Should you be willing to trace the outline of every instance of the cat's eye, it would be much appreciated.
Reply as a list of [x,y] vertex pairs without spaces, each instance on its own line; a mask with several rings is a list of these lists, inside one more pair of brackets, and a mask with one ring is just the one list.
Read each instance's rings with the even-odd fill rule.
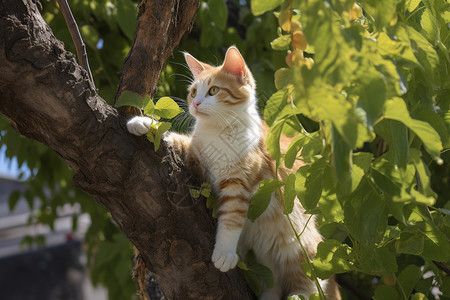
[[215,86],[214,86],[210,88],[208,92],[208,94],[212,96],[216,95],[219,91],[219,87]]
[[194,87],[191,91],[191,97],[194,98],[195,98],[195,97],[197,94],[197,89],[195,88]]

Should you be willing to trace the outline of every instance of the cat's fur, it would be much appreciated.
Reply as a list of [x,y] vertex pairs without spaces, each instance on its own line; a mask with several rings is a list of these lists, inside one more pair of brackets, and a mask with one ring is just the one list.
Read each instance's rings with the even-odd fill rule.
[[[262,179],[274,179],[276,175],[275,164],[266,150],[263,123],[258,114],[254,79],[237,48],[231,46],[227,51],[223,65],[216,67],[200,62],[190,55],[185,53],[185,59],[195,79],[189,88],[188,104],[190,113],[198,120],[191,136],[169,133],[164,135],[165,142],[186,157],[186,165],[205,181],[210,183],[218,201],[218,226],[212,260],[217,268],[225,272],[235,267],[238,260],[237,249],[243,258],[247,251],[252,249],[256,255],[258,262],[270,268],[274,276],[274,286],[271,290],[264,287],[259,299],[280,299],[291,294],[300,294],[307,296],[318,291],[314,282],[307,278],[300,266],[305,259],[287,218],[283,213],[283,199],[274,192],[267,210],[253,223],[246,218],[251,197],[255,193]],[[322,239],[315,225],[314,218],[306,225],[309,216],[304,214],[304,210],[296,199],[293,212],[290,216],[298,233],[302,232],[301,239],[310,259],[315,256],[317,245]],[[135,135],[142,135],[148,132],[152,119],[145,117],[135,117],[127,123],[128,130]],[[321,281],[322,288],[332,299],[340,299],[338,289],[333,279]]]

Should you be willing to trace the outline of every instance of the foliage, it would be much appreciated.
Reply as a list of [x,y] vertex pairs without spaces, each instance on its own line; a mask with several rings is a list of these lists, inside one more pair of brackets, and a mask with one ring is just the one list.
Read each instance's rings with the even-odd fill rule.
[[241,270],[244,277],[249,286],[255,294],[255,295],[259,296],[261,292],[261,282],[264,282],[264,284],[268,289],[272,288],[274,284],[274,280],[272,272],[268,267],[261,264],[257,262],[256,257],[253,251],[249,250],[247,253],[244,261],[239,260],[238,265],[237,265]]
[[[319,214],[321,233],[328,239],[320,245],[313,265],[315,274],[323,279],[333,272],[345,274],[377,299],[389,299],[398,295],[405,299],[414,293],[414,299],[432,298],[430,288],[438,284],[445,297],[449,297],[448,280],[432,261],[449,262],[450,192],[448,188],[450,159],[448,150],[450,122],[449,103],[449,21],[448,4],[443,0],[404,0],[362,1],[357,4],[348,0],[309,1],[257,0],[247,1],[206,0],[201,3],[192,32],[184,36],[179,47],[203,61],[218,64],[212,58],[220,59],[229,45],[236,45],[242,53],[258,84],[261,112],[271,128],[267,147],[280,166],[292,167],[297,158],[307,163],[284,182],[286,212],[291,210],[296,195],[308,212]],[[72,173],[57,155],[39,143],[19,136],[4,118],[0,118],[0,145],[6,145],[6,157],[16,157],[20,165],[27,165],[31,172],[23,195],[31,208],[36,208],[38,201],[43,204],[29,222],[53,225],[59,206],[79,203],[81,213],[88,212],[93,222],[86,235],[93,281],[109,287],[111,299],[130,299],[137,289],[131,279],[132,248],[105,210],[71,184]],[[72,0],[70,4],[86,45],[94,80],[101,96],[110,103],[114,97],[123,60],[129,51],[136,24],[136,0]],[[184,100],[190,78],[181,53],[175,52],[161,74],[153,109],[146,105],[149,114],[165,96],[170,96],[182,108],[187,108]],[[55,1],[44,0],[42,14],[56,36],[75,54],[75,48]],[[186,132],[193,121],[187,113],[180,113],[172,123],[172,129]],[[296,136],[285,154],[281,152],[278,141],[282,133]],[[11,210],[18,198],[17,192],[10,197]],[[422,276],[429,270],[434,272],[428,279]],[[73,223],[76,229],[78,219],[75,215]]]
[[132,106],[143,110],[145,114],[149,115],[152,119],[152,123],[149,131],[147,135],[148,140],[154,144],[155,152],[159,149],[161,139],[162,135],[170,129],[172,123],[159,121],[161,118],[166,119],[171,119],[177,116],[183,111],[174,100],[169,97],[161,97],[155,105],[149,95],[142,97],[138,94],[130,91],[124,91],[120,96],[115,106],[117,107],[124,106]]
[[[277,90],[267,102],[264,117],[271,127],[267,139],[268,151],[280,166],[292,167],[295,158],[307,163],[296,172],[294,188],[299,200],[309,213],[319,214],[321,231],[327,239],[319,244],[312,268],[304,271],[324,279],[335,273],[353,272],[364,274],[369,278],[381,278],[373,286],[375,299],[424,299],[432,297],[431,290],[434,285],[441,286],[445,298],[450,296],[442,284],[449,279],[433,262],[450,263],[448,191],[439,187],[443,184],[448,185],[450,159],[448,150],[450,125],[449,112],[450,87],[449,72],[450,21],[449,6],[445,1],[361,1],[357,3],[346,0],[322,1],[273,1],[251,0],[253,14],[259,15],[278,7],[279,35],[271,44],[273,49],[284,51],[287,66],[277,70],[274,77]],[[281,153],[279,140],[282,133],[295,136],[286,153]],[[425,279],[423,273],[432,271],[432,280]],[[306,130],[312,122],[318,123],[315,130]],[[285,186],[292,185],[292,178],[288,177]],[[289,204],[293,197],[285,195],[285,201]],[[252,205],[260,206],[260,202],[252,200]]]

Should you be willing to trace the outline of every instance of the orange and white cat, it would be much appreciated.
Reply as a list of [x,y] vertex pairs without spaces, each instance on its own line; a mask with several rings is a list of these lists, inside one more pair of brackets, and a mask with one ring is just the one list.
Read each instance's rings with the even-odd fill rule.
[[[220,271],[225,272],[235,267],[238,260],[238,250],[243,258],[248,250],[253,250],[259,263],[271,268],[274,278],[274,286],[270,289],[263,287],[259,299],[281,299],[293,294],[309,295],[317,292],[317,287],[303,272],[300,266],[305,259],[292,228],[283,212],[283,200],[274,193],[267,210],[252,223],[247,217],[250,200],[263,179],[274,179],[276,175],[275,164],[266,150],[263,123],[258,114],[254,79],[244,60],[236,47],[230,47],[221,66],[215,67],[197,60],[186,52],[185,59],[194,77],[188,94],[189,111],[196,119],[195,127],[191,136],[169,132],[162,137],[167,144],[184,155],[187,166],[205,181],[210,183],[218,201],[218,225],[215,244],[212,256],[213,263]],[[317,245],[322,239],[314,223],[314,218],[306,225],[309,216],[305,214],[298,200],[290,217],[298,233],[303,231],[301,239],[310,259],[315,256]],[[129,132],[139,136],[148,132],[153,121],[147,117],[136,116],[127,122]],[[340,299],[338,288],[333,278],[321,282],[322,289],[329,295],[329,299]]]

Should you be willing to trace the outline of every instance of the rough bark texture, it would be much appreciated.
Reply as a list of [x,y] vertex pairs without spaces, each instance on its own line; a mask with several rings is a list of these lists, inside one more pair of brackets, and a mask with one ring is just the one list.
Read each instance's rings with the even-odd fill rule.
[[[168,299],[248,299],[252,297],[237,271],[222,273],[215,269],[210,260],[214,238],[215,226],[203,202],[191,199],[189,195],[189,187],[198,183],[184,167],[180,158],[164,145],[155,153],[147,140],[129,135],[125,128],[125,120],[90,87],[87,74],[76,62],[74,56],[63,49],[62,43],[57,40],[39,13],[39,4],[31,0],[0,0],[0,113],[4,114],[19,133],[43,143],[57,152],[75,172],[74,181],[75,185],[90,194],[108,209],[119,226],[141,253],[142,259],[155,276]],[[126,89],[142,93],[155,91],[156,81],[164,61],[170,54],[183,33],[192,21],[195,11],[185,14],[189,8],[182,5],[198,5],[198,1],[161,1],[142,2],[140,9],[139,23],[141,27],[161,26],[161,31],[142,32],[151,37],[142,38],[139,27],[133,49],[138,49],[139,55],[135,57],[132,52],[125,63],[122,81],[118,91]],[[143,60],[151,62],[142,69],[136,69]],[[153,47],[147,48],[150,38]]]
[[121,93],[126,90],[135,92],[143,95],[147,94],[154,95],[156,92],[156,86],[159,75],[165,61],[173,53],[174,45],[178,44],[184,32],[191,29],[195,15],[199,5],[200,0],[179,1],[181,0],[173,0],[169,1],[142,1],[139,6],[138,19],[138,24],[133,43],[129,54],[125,60],[116,96],[116,100]]

